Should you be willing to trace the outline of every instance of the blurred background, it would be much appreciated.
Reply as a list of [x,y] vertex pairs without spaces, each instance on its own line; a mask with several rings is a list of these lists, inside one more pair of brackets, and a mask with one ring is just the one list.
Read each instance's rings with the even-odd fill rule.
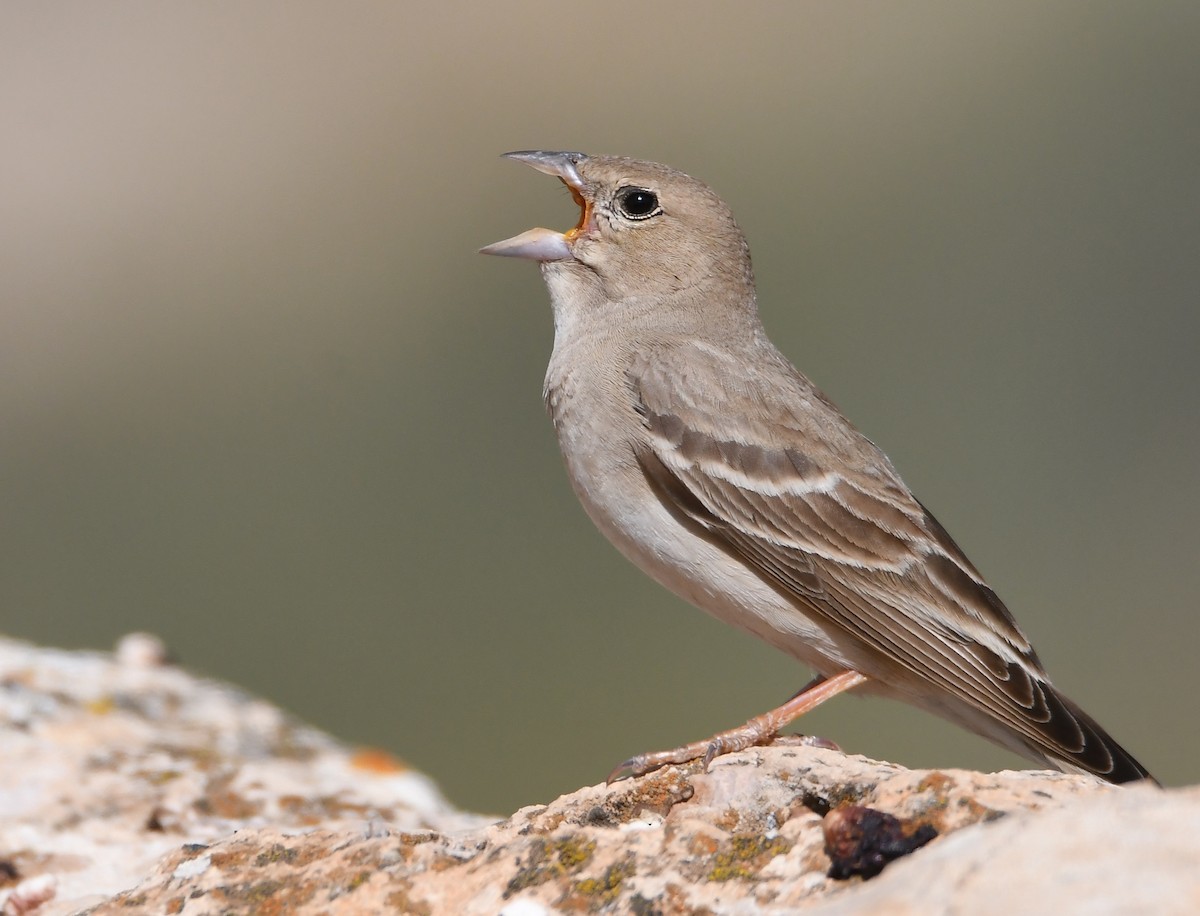
[[[1194,696],[1200,584],[1200,5],[1193,2],[801,3],[406,4],[285,2],[5,5],[0,21],[0,630],[39,643],[106,649],[132,629],[159,633],[185,665],[260,693],[348,741],[384,747],[434,776],[458,805],[501,814],[598,780],[625,756],[706,736],[781,702],[810,672],[669,596],[621,559],[592,527],[570,493],[539,394],[552,336],[547,298],[534,265],[477,257],[477,247],[540,224],[567,229],[578,214],[560,184],[497,156],[510,148],[578,149],[661,160],[708,180],[732,206],[753,245],[763,319],[776,342],[880,445],[1016,613],[1057,681],[1167,783],[1195,782],[1200,768]],[[1025,764],[980,739],[893,703],[839,698],[803,723],[851,751],[915,766],[1013,767]]]

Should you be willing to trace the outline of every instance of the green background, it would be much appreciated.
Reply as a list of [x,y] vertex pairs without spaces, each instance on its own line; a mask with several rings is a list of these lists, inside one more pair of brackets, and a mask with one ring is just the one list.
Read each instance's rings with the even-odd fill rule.
[[[1012,607],[1058,682],[1169,784],[1196,781],[1200,746],[1194,703],[1200,581],[1200,3],[940,2],[565,4],[236,3],[5,4],[0,21],[0,630],[47,644],[106,647],[131,629],[159,633],[186,665],[255,690],[347,740],[386,747],[435,776],[454,802],[499,814],[600,779],[624,756],[705,736],[786,699],[809,675],[781,655],[681,604],[633,569],[593,530],[569,491],[539,393],[552,335],[546,296],[534,266],[476,256],[475,248],[538,224],[569,228],[577,212],[558,183],[496,156],[513,148],[580,149],[662,160],[710,181],[734,209],[753,245],[763,319],[776,342],[880,445]],[[922,766],[1010,767],[1021,761],[957,729],[891,703],[839,698],[804,723],[851,751]]]

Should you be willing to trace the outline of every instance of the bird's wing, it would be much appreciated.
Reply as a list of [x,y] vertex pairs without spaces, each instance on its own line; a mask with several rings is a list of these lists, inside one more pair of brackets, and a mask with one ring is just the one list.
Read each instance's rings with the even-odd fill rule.
[[657,349],[636,361],[627,375],[647,434],[639,461],[658,497],[811,616],[843,635],[876,670],[864,672],[911,694],[946,694],[1005,725],[1037,754],[1103,775],[1133,767],[1134,774],[1145,772],[1085,714],[1051,687],[1029,643],[1004,605],[933,516],[913,497],[883,454],[779,354],[755,368],[720,348],[693,344],[683,349]]

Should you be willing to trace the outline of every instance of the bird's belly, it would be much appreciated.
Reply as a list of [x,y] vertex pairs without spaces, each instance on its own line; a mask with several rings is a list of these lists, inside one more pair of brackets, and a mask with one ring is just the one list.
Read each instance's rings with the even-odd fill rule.
[[[758,637],[827,676],[852,666],[833,638],[795,603],[771,586],[735,557],[688,529],[663,506],[650,489],[630,453],[627,460],[615,457],[624,467],[605,467],[605,458],[592,452],[586,459],[576,461],[566,447],[564,453],[578,497],[594,523],[625,557],[673,593],[721,620]],[[636,485],[626,483],[632,478]]]

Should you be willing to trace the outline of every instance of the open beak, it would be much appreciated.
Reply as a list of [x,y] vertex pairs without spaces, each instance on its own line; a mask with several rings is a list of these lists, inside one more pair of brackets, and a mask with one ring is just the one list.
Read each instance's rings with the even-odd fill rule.
[[567,187],[580,210],[580,217],[576,227],[565,233],[543,228],[535,228],[508,239],[481,248],[479,253],[521,258],[543,262],[563,260],[572,257],[570,245],[582,233],[587,230],[592,218],[592,207],[582,194],[583,184],[576,166],[588,157],[581,152],[516,151],[505,153],[503,157],[522,162],[542,172],[559,178]]

